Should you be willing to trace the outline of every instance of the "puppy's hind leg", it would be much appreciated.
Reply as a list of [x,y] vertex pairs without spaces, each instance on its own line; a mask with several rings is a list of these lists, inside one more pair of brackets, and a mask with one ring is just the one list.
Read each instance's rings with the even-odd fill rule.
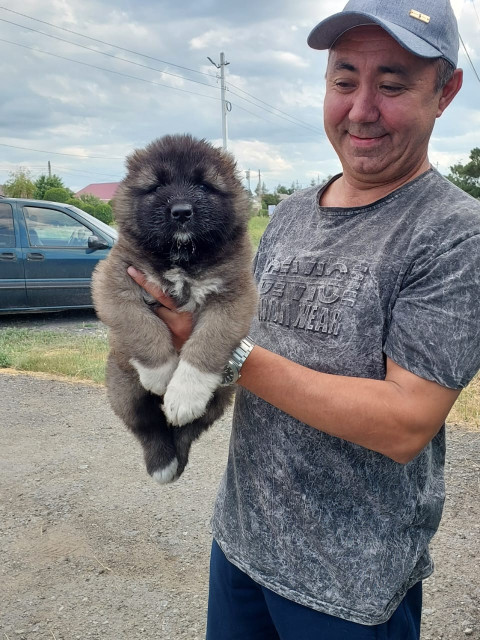
[[161,398],[143,388],[133,367],[120,367],[114,357],[110,354],[107,366],[107,383],[108,395],[112,408],[139,440],[143,448],[145,461],[148,473],[161,485],[177,479],[179,464],[173,439],[173,429],[167,424],[165,416],[161,408]]
[[177,477],[182,474],[187,464],[192,443],[217,420],[222,416],[230,402],[234,392],[233,387],[220,387],[215,392],[207,407],[206,411],[203,416],[181,427],[172,428],[178,463]]

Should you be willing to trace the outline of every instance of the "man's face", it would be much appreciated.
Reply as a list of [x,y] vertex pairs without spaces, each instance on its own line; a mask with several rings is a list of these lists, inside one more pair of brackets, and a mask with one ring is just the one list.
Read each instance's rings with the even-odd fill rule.
[[330,53],[326,78],[327,83],[324,107],[324,122],[326,132],[341,161],[345,175],[360,181],[375,184],[389,182],[412,173],[426,161],[429,140],[435,120],[442,113],[439,108],[440,94],[435,92],[436,67],[432,62],[415,56],[404,49],[379,26],[361,26],[348,31],[339,39]]

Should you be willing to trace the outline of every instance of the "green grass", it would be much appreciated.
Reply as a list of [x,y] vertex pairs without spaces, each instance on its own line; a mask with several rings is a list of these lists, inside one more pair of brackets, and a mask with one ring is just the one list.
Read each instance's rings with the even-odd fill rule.
[[447,422],[452,423],[467,423],[471,426],[480,427],[480,374],[478,374],[462,392],[457,400],[448,417]]
[[[78,335],[67,332],[60,332],[9,328],[0,330],[0,369],[13,369],[28,372],[37,372],[68,377],[77,380],[87,380],[104,385],[105,364],[108,351],[107,337]],[[462,392],[446,421],[451,424],[466,424],[476,428],[480,428],[480,376],[477,376]]]
[[[58,332],[9,328],[0,331],[0,369],[10,368],[22,371],[64,376],[79,380],[87,380],[103,384],[106,358],[108,353],[108,345],[106,337],[78,335],[67,332]],[[452,424],[465,424],[480,429],[480,376],[477,376],[461,394],[446,420]],[[255,216],[249,220],[249,231],[255,250],[269,221],[267,216]]]
[[29,372],[38,372],[69,377],[76,379],[87,380],[102,384],[104,380],[105,363],[108,351],[108,346],[106,338],[95,336],[76,335],[71,333],[8,328],[0,331],[0,368],[9,368]]
[[256,250],[263,234],[268,224],[269,220],[268,216],[255,216],[250,218],[248,228],[254,249]]

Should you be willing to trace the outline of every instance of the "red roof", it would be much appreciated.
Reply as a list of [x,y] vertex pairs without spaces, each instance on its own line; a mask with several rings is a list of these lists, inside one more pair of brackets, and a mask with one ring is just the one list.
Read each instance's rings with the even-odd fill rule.
[[101,200],[107,202],[113,198],[118,187],[120,183],[118,182],[114,182],[110,183],[97,183],[91,184],[80,190],[74,195],[77,197],[83,194],[89,194],[93,195],[97,197]]

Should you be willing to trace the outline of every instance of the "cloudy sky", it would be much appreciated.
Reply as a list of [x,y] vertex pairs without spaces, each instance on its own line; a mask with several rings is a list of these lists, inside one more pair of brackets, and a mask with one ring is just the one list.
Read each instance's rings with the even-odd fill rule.
[[[33,179],[47,172],[47,162],[73,191],[92,183],[118,181],[124,176],[124,156],[163,134],[188,132],[220,145],[222,140],[220,87],[217,70],[207,58],[219,63],[221,51],[226,53],[227,98],[232,106],[228,119],[228,145],[243,172],[251,169],[251,188],[255,188],[260,170],[262,180],[271,191],[279,184],[306,186],[338,171],[340,166],[322,130],[322,107],[326,53],[308,49],[305,38],[319,20],[343,8],[343,0],[102,0],[53,0],[49,2],[0,0],[0,76],[3,84],[0,105],[0,185],[20,166],[30,169]],[[437,123],[431,143],[430,159],[445,174],[454,162],[466,161],[472,148],[480,145],[480,82],[474,72],[480,73],[480,0],[452,0],[462,38],[472,62],[460,46],[459,64],[465,71],[464,87],[453,104]]]

